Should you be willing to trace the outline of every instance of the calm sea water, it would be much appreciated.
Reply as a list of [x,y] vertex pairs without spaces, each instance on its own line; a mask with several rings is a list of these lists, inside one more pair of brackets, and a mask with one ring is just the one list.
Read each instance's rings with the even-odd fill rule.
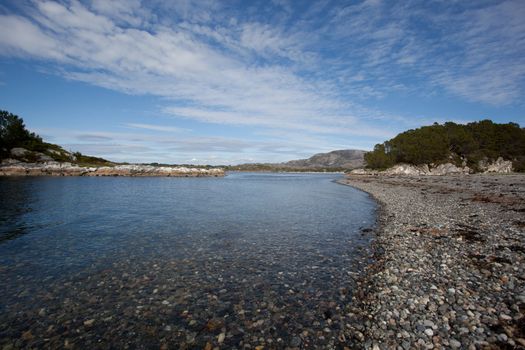
[[350,302],[353,279],[366,255],[369,237],[359,230],[374,225],[375,204],[365,193],[332,182],[338,175],[232,173],[224,178],[88,178],[80,177],[0,178],[0,346],[65,347],[203,348],[208,344],[227,348],[300,346],[321,347],[337,345],[344,330],[344,308]]

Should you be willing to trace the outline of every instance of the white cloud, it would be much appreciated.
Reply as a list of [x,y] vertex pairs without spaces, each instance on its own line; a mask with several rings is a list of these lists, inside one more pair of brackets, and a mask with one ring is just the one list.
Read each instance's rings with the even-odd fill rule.
[[52,38],[43,33],[41,29],[25,18],[18,16],[10,16],[0,15],[0,23],[3,28],[9,28],[9,30],[4,30],[0,31],[0,47],[4,50],[3,55],[26,56],[60,60],[64,59],[60,52],[58,43]]
[[[17,51],[69,65],[60,67],[66,77],[129,93],[154,95],[169,98],[175,106],[165,109],[184,118],[192,118],[209,122],[262,126],[276,128],[289,128],[306,131],[332,133],[355,127],[355,120],[343,116],[352,114],[353,105],[337,96],[336,87],[317,79],[306,79],[276,62],[268,65],[253,65],[252,60],[245,57],[242,50],[253,50],[260,55],[279,55],[290,58],[308,56],[301,51],[299,41],[267,26],[256,23],[243,23],[236,37],[228,36],[223,29],[200,24],[201,32],[214,33],[226,46],[212,45],[184,27],[156,24],[152,30],[122,26],[115,20],[131,16],[130,7],[126,12],[118,1],[109,5],[94,0],[91,9],[75,1],[64,5],[54,2],[42,1],[37,3],[37,8],[28,14],[32,21],[14,16],[6,16],[2,21],[15,22],[20,26],[14,39],[1,41],[7,52]],[[177,106],[184,101],[191,101],[191,107]],[[191,10],[177,9],[184,13]],[[129,25],[133,20],[124,20]]]
[[[443,90],[464,100],[497,105],[511,104],[522,99],[525,79],[525,23],[521,18],[525,10],[525,3],[518,0],[474,5],[462,2],[387,2],[378,0],[346,3],[319,1],[305,5],[301,13],[297,3],[279,0],[257,4],[241,13],[222,2],[207,1],[141,2],[137,0],[43,1],[30,1],[15,15],[2,8],[0,25],[8,30],[0,31],[0,55],[38,59],[54,67],[56,73],[68,78],[127,93],[159,97],[161,111],[175,119],[187,119],[208,123],[255,127],[268,134],[274,132],[299,134],[302,139],[322,135],[329,136],[338,141],[321,141],[319,149],[333,147],[345,136],[354,144],[361,145],[364,139],[382,141],[409,126],[414,127],[428,121],[427,117],[410,118],[382,111],[375,104],[383,98],[400,94],[415,98]],[[126,127],[163,134],[188,132],[173,126],[134,122]],[[286,138],[278,139],[279,148],[269,148],[278,153],[290,146],[297,152],[303,152]],[[160,140],[140,140],[145,152],[159,152],[159,147],[149,147]],[[134,142],[128,134],[118,145],[131,148]],[[185,138],[188,144],[201,150],[203,142]],[[210,159],[210,155],[188,155],[186,159]],[[253,156],[260,153],[238,146]],[[228,153],[223,149],[210,146],[213,151]],[[313,151],[305,142],[299,142],[300,146]],[[276,6],[269,13],[263,6]]]

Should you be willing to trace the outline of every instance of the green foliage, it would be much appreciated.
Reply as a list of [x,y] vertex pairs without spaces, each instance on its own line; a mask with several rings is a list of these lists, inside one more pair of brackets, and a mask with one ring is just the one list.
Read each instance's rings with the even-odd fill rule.
[[[10,150],[16,147],[20,147],[30,151],[23,158],[24,161],[33,162],[38,161],[40,152],[53,158],[56,161],[63,162],[72,161],[72,156],[61,147],[57,145],[44,142],[41,137],[27,130],[25,126],[22,118],[7,111],[0,110],[0,159],[6,158],[10,156]],[[84,165],[111,165],[112,163],[104,159],[100,158],[82,155],[80,152],[75,153],[77,163]]]
[[11,148],[18,147],[22,147],[32,151],[38,151],[38,146],[44,142],[42,140],[37,134],[31,133],[26,129],[22,118],[7,111],[0,110],[0,157],[6,156]]
[[448,122],[442,125],[436,123],[431,126],[427,126],[401,133],[392,139],[381,144],[376,145],[373,151],[365,154],[365,160],[369,168],[384,169],[396,163],[407,163],[416,165],[452,161],[460,165],[463,159],[468,159],[468,165],[475,169],[480,160],[494,160],[500,157],[512,160],[516,171],[525,171],[525,130],[515,123],[497,124],[489,120],[478,121],[464,125]]
[[83,166],[106,166],[113,165],[112,163],[102,158],[91,156],[83,155],[82,153],[78,152],[74,152],[73,155],[76,163],[77,163]]
[[387,153],[385,149],[385,144],[378,144],[374,146],[374,151],[366,153],[364,156],[365,161],[368,167],[375,169],[379,169],[383,170],[392,166],[395,164],[395,156],[391,153]]

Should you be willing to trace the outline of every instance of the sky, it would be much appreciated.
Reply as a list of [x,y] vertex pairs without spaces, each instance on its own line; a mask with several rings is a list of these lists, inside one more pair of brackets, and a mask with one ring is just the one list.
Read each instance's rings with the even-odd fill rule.
[[422,0],[418,1],[242,0],[215,1],[203,0],[111,0],[62,1],[2,0],[0,6],[0,107],[23,118],[27,127],[49,142],[60,144],[66,149],[117,161],[207,164],[235,164],[251,162],[280,162],[338,149],[370,149],[400,132],[436,122],[454,121],[460,124],[488,118],[500,123],[515,122],[525,127],[525,0],[496,1]]

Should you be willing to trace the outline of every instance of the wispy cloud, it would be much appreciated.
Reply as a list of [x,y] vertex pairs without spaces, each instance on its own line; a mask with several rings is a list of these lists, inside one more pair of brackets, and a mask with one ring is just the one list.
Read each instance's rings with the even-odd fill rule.
[[[172,25],[151,21],[149,30],[145,29],[130,19],[132,7],[125,12],[117,1],[111,6],[95,2],[91,8],[75,1],[63,3],[40,1],[24,17],[15,15],[2,16],[0,22],[17,29],[15,37],[10,33],[0,34],[0,46],[9,54],[50,60],[62,64],[59,71],[66,77],[133,94],[151,94],[168,98],[175,106],[165,108],[181,117],[220,123],[248,124],[272,127],[281,126],[329,133],[341,126],[331,124],[335,119],[330,116],[341,116],[336,123],[345,123],[345,116],[353,114],[354,105],[340,96],[337,86],[318,78],[308,78],[296,72],[312,55],[302,43],[308,33],[293,33],[256,22],[208,24],[208,16],[194,18],[187,13],[195,10],[193,5],[175,9],[198,23]],[[144,12],[136,8],[138,17]],[[188,102],[192,107],[180,107]],[[199,6],[198,11],[208,13]],[[139,18],[147,21],[147,16]]]
[[149,124],[135,123],[126,123],[125,126],[131,128],[149,130],[165,132],[172,132],[179,133],[184,132],[188,132],[192,131],[190,129],[174,127],[170,126],[156,125]]
[[[418,126],[429,119],[424,115],[419,119],[380,109],[375,102],[399,96],[416,99],[431,94],[449,95],[461,100],[496,106],[517,104],[523,99],[525,80],[525,3],[519,0],[491,1],[480,3],[432,1],[428,2],[408,1],[401,3],[373,0],[344,3],[335,1],[294,2],[282,0],[267,2],[240,2],[235,5],[212,1],[142,2],[138,0],[40,1],[28,0],[0,8],[0,25],[8,30],[0,30],[0,55],[39,61],[63,77],[130,94],[159,97],[159,113],[177,120],[255,128],[260,132],[268,134],[274,131],[300,134],[301,138],[330,136],[332,140],[318,147],[339,145],[344,135],[354,144],[364,144],[363,139],[381,141],[408,127]],[[130,121],[124,127],[160,133],[188,133],[188,129],[154,123]],[[184,139],[188,144],[200,150],[206,145],[213,151],[224,152],[211,144]],[[177,144],[174,149],[188,151],[187,147]]]

